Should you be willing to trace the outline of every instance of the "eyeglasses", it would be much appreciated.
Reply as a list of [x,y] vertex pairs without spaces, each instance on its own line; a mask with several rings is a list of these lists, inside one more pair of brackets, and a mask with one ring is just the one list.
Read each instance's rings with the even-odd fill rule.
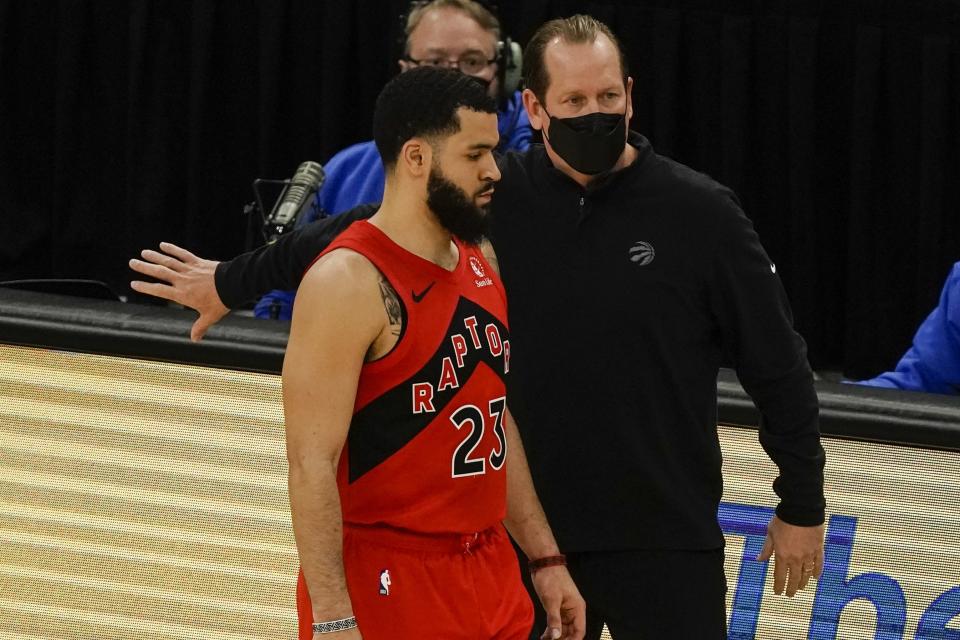
[[408,56],[405,60],[418,66],[443,66],[447,68],[456,69],[467,75],[476,75],[481,73],[490,66],[497,62],[497,58],[487,59],[482,54],[466,54],[458,59],[452,60],[438,57],[418,60]]

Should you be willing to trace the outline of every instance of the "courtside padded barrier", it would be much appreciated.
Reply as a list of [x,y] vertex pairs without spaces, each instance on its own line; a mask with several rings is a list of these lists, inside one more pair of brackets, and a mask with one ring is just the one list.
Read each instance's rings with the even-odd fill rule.
[[200,343],[189,341],[190,328],[197,314],[189,310],[44,294],[0,288],[0,343],[41,347],[89,353],[117,355],[267,373],[278,373],[281,369],[288,331],[286,323],[265,322],[253,318],[229,316],[212,328]]
[[[960,397],[886,389],[878,389],[856,385],[817,381],[816,388],[820,405],[820,425],[822,434],[840,438],[960,451]],[[722,424],[756,427],[761,416],[752,401],[743,389],[732,370],[723,369],[718,378],[718,422]]]
[[[213,327],[199,344],[189,341],[189,331],[196,314],[188,310],[40,294],[0,288],[0,343],[34,346],[91,353],[126,356],[257,372],[280,373],[289,325],[282,322],[267,322],[251,318],[230,316]],[[960,450],[960,398],[817,381],[816,385],[820,403],[821,430],[825,435],[862,440]],[[759,422],[759,413],[731,370],[723,369],[718,379],[718,423],[754,427]]]

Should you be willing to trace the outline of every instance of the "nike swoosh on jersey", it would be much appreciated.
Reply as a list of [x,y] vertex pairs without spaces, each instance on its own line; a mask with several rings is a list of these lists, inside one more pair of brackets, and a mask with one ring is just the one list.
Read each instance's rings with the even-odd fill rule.
[[419,303],[427,294],[435,284],[436,281],[432,282],[419,294],[414,291],[411,292],[414,303]]

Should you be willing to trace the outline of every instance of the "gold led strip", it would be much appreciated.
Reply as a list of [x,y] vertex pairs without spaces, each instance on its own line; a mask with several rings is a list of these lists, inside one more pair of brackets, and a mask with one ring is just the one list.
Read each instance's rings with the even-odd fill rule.
[[111,410],[109,406],[102,405],[88,409],[22,399],[15,403],[0,408],[0,424],[11,429],[18,428],[29,433],[61,431],[81,431],[93,428],[107,441],[125,437],[165,443],[169,439],[211,448],[233,450],[246,455],[266,455],[282,458],[285,454],[285,446],[282,437],[272,440],[254,436],[250,433],[224,431],[205,428],[201,425],[192,425],[188,432],[183,429],[184,422],[182,415],[165,421],[152,419],[150,415],[142,415],[133,423],[124,419],[130,415]]
[[15,633],[4,631],[0,631],[0,640],[46,640],[46,638],[40,636],[23,634],[19,633]]
[[[117,485],[74,477],[65,477],[37,472],[25,472],[7,467],[0,476],[0,483],[26,485],[48,491],[58,491],[79,494],[78,499],[83,499],[83,494],[94,496],[128,500],[175,509],[179,507],[213,514],[228,518],[248,518],[262,520],[280,526],[289,522],[289,510],[267,509],[252,504],[248,505],[187,496],[177,493],[175,483],[171,482],[170,491],[158,491],[135,487]],[[5,492],[0,491],[0,497]]]
[[206,606],[219,610],[223,615],[250,614],[270,617],[282,620],[289,617],[289,607],[267,606],[256,603],[242,603],[208,596],[202,597],[180,591],[161,589],[140,585],[134,587],[128,584],[94,577],[72,575],[38,569],[32,569],[0,564],[0,576],[25,581],[56,583],[72,586],[83,590],[88,589],[105,592],[114,592],[128,596],[143,595],[152,598],[182,604]]
[[[104,559],[108,562],[127,562],[131,563],[157,565],[164,568],[197,570],[212,574],[218,574],[227,578],[239,577],[264,582],[272,582],[282,585],[286,583],[287,574],[283,572],[269,571],[243,565],[238,566],[226,563],[233,560],[232,556],[222,558],[223,562],[212,562],[165,553],[161,553],[92,541],[83,541],[70,536],[47,535],[0,529],[0,539],[8,550],[16,547],[44,549],[52,551],[58,555],[91,556]],[[0,554],[3,559],[7,554],[7,550]]]
[[129,638],[146,639],[175,638],[187,640],[209,640],[212,636],[222,640],[257,640],[264,636],[229,631],[222,628],[234,626],[229,619],[221,622],[221,629],[212,635],[210,629],[162,620],[151,620],[108,613],[22,602],[0,597],[0,612],[17,619],[24,620],[29,616],[43,621],[40,631],[47,629],[49,634],[43,638],[95,639],[125,639]]
[[137,451],[126,451],[89,445],[84,443],[52,441],[44,438],[34,438],[20,435],[7,441],[4,447],[13,455],[20,454],[56,458],[60,464],[66,466],[91,460],[108,461],[112,465],[123,470],[132,469],[149,473],[173,474],[201,481],[222,481],[243,484],[256,489],[281,490],[286,486],[286,476],[265,474],[256,470],[239,469],[211,463],[199,464],[184,461],[175,457],[150,455]]
[[101,535],[95,532],[104,532],[122,534],[128,538],[140,536],[199,545],[216,545],[233,548],[236,552],[245,550],[258,553],[297,555],[288,545],[273,544],[219,534],[213,535],[203,532],[188,531],[167,526],[163,527],[136,522],[131,522],[108,518],[95,514],[78,514],[57,510],[6,503],[4,507],[4,515],[11,518],[21,518],[25,522],[31,519],[48,525],[52,523],[71,527],[77,530],[92,530],[94,535]]

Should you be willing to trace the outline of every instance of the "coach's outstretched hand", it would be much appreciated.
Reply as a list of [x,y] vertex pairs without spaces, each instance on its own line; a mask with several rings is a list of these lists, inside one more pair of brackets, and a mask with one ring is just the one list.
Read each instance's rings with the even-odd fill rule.
[[222,302],[216,290],[214,275],[218,262],[200,258],[188,251],[170,243],[162,242],[159,247],[163,253],[151,250],[144,250],[140,253],[143,260],[131,259],[129,265],[132,270],[162,281],[161,283],[149,283],[141,281],[133,281],[129,284],[134,291],[173,301],[196,310],[200,315],[193,325],[191,331],[191,340],[200,341],[209,328],[225,316],[230,311]]
[[584,601],[565,566],[552,566],[537,570],[532,576],[532,582],[546,613],[547,627],[541,636],[541,640],[582,640],[585,634],[586,624],[585,614],[586,606]]

